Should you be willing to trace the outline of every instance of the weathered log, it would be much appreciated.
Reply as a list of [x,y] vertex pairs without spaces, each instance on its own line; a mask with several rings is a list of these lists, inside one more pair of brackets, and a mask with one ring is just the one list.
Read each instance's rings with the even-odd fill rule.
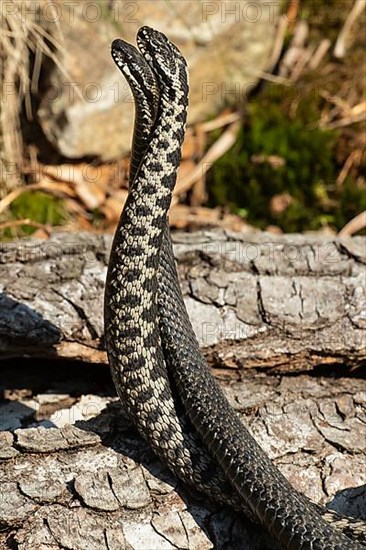
[[[33,360],[31,364],[4,364],[4,394],[7,399],[0,407],[3,431],[0,435],[0,481],[1,485],[0,526],[0,547],[23,550],[67,548],[73,550],[138,550],[181,549],[274,550],[273,543],[264,538],[263,530],[227,508],[219,506],[186,491],[154,456],[145,443],[130,426],[113,394],[108,369],[104,366],[73,366],[68,362],[55,366],[46,360],[42,366]],[[332,501],[332,508],[355,517],[365,515],[366,477],[364,465],[366,413],[365,382],[356,378],[315,377],[307,375],[269,375],[251,370],[243,373],[242,381],[223,384],[229,399],[253,434],[294,486],[317,502]],[[95,377],[102,395],[81,395],[91,391]],[[79,417],[84,419],[71,426],[66,422]]]
[[[2,366],[4,399],[0,409],[0,480],[2,491],[0,510],[0,547],[23,550],[68,548],[75,550],[195,548],[220,548],[248,550],[273,549],[273,543],[264,538],[262,530],[226,508],[191,494],[169,474],[123,417],[123,412],[110,387],[99,395],[86,386],[93,383],[100,388],[102,374],[111,384],[107,366],[84,365],[80,379],[73,363],[53,361],[66,358],[97,363],[107,362],[103,346],[102,300],[110,238],[103,236],[58,234],[47,241],[30,240],[0,245],[0,268],[2,291],[0,318],[0,355],[4,360]],[[358,238],[339,241],[294,236],[276,237],[261,234],[239,235],[212,231],[173,237],[185,298],[201,342],[212,364],[224,367],[263,366],[297,372],[318,364],[359,366],[365,358],[365,307],[361,299],[365,289],[365,239]],[[315,377],[303,374],[264,375],[253,370],[240,370],[240,381],[223,384],[229,399],[256,438],[295,487],[322,504],[332,499],[332,508],[355,517],[364,517],[365,483],[365,381],[355,378]],[[17,362],[15,369],[10,357],[43,356],[44,364]],[[72,426],[74,418],[85,418]]]
[[[309,369],[317,365],[357,367],[366,360],[366,238],[360,237],[343,239],[311,237],[295,235],[277,236],[261,233],[243,234],[219,231],[204,231],[190,234],[177,234],[173,236],[184,295],[196,332],[210,362],[230,373],[245,367],[273,367],[289,371]],[[111,241],[110,236],[58,233],[46,241],[32,239],[0,244],[0,358],[28,356],[66,358],[95,363],[106,362],[103,340],[103,290]]]

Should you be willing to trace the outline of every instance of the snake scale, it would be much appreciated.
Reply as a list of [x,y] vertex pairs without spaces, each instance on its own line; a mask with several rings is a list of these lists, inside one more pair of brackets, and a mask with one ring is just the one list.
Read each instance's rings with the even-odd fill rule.
[[161,32],[142,26],[137,35],[138,50],[122,40],[115,40],[112,45],[112,57],[130,84],[135,100],[136,112],[130,174],[130,190],[113,240],[105,291],[105,331],[107,351],[113,379],[120,398],[134,424],[156,453],[179,478],[214,498],[244,512],[254,521],[262,524],[283,549],[355,549],[364,547],[355,538],[362,540],[364,531],[359,522],[333,517],[295,490],[273,464],[243,425],[210,372],[201,353],[184,305],[175,265],[167,219],[167,215],[179,165],[188,105],[188,79],[186,63],[179,51]]

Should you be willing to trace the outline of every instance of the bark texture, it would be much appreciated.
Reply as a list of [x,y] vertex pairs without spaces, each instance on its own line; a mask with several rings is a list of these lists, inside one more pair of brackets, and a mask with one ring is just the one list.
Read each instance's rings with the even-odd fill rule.
[[[286,371],[304,370],[320,365],[357,367],[366,360],[366,238],[359,237],[340,240],[315,238],[292,235],[277,237],[263,233],[245,234],[215,231],[173,235],[185,301],[201,344],[210,362],[221,368],[238,370],[244,367],[275,367]],[[95,363],[106,362],[103,340],[103,292],[111,237],[60,233],[45,241],[33,239],[0,244],[0,358],[26,356],[67,358]]]
[[[28,240],[0,245],[0,357],[2,361],[0,416],[0,548],[23,550],[120,550],[181,549],[273,550],[273,543],[265,538],[261,529],[229,510],[188,491],[165,469],[126,420],[111,383],[103,342],[103,290],[111,238],[107,236],[57,234],[47,241]],[[232,404],[261,445],[294,486],[314,500],[357,518],[366,518],[365,442],[366,438],[366,389],[361,366],[366,357],[365,324],[366,251],[364,238],[337,240],[294,236],[278,237],[262,234],[243,235],[214,231],[173,236],[185,300],[201,343]]]
[[[180,548],[191,550],[217,549],[236,550],[274,550],[274,544],[263,536],[263,530],[226,508],[217,506],[206,499],[187,491],[154,456],[145,443],[130,426],[110,386],[108,369],[101,366],[76,368],[59,365],[51,386],[46,364],[41,368],[34,363],[15,370],[12,364],[6,368],[5,401],[0,408],[4,431],[0,433],[0,482],[2,487],[0,513],[0,547],[24,550],[44,549],[99,550],[121,549],[152,550]],[[293,485],[317,502],[331,502],[331,507],[354,517],[365,517],[366,488],[365,459],[366,394],[364,381],[354,378],[333,379],[306,375],[271,375],[247,371],[242,381],[223,384],[229,399],[253,434]],[[85,375],[93,368],[100,394],[92,393],[93,377]],[[69,424],[77,418],[76,425]]]

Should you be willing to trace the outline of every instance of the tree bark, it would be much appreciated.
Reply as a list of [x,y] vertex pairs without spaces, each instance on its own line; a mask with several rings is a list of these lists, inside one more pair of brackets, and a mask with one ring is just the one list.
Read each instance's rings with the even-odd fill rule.
[[[297,235],[275,236],[261,233],[243,234],[219,231],[174,235],[175,250],[185,300],[201,345],[210,363],[231,376],[248,367],[274,368],[278,371],[304,371],[318,365],[329,367],[359,367],[366,359],[366,238],[360,237],[343,239],[310,237]],[[103,291],[111,240],[110,236],[58,233],[46,241],[32,239],[0,244],[0,276],[1,284],[0,305],[0,358],[19,357],[54,357],[96,363],[107,362],[103,339]]]
[[[0,548],[55,550],[185,549],[274,550],[274,546],[261,529],[235,513],[187,490],[166,470],[126,420],[113,390],[103,343],[103,291],[111,240],[110,236],[55,234],[47,241],[28,240],[0,245],[1,304],[0,315],[0,353],[3,378],[3,400],[0,404],[0,481],[1,485],[0,524]],[[365,358],[365,238],[323,240],[297,236],[275,237],[263,234],[240,234],[214,231],[173,235],[184,296],[203,349],[222,384],[230,402],[259,443],[295,487],[320,504],[331,501],[332,508],[355,517],[364,517],[366,476],[364,467],[366,411],[365,382],[358,378],[361,368],[350,374],[346,367],[359,367]],[[323,364],[317,377],[304,371]],[[341,377],[328,376],[336,366],[340,366]]]
[[[0,527],[0,547],[21,550],[47,549],[92,550],[141,550],[180,549],[274,550],[274,544],[265,537],[263,528],[251,525],[245,518],[200,496],[187,491],[156,458],[126,420],[113,392],[106,390],[104,397],[96,394],[82,395],[91,391],[84,385],[91,385],[90,367],[85,365],[79,373],[75,368],[59,367],[55,371],[61,378],[46,390],[39,391],[47,372],[33,362],[32,375],[37,382],[30,383],[30,366],[6,371],[6,389],[21,381],[21,388],[32,386],[32,395],[27,397],[6,393],[8,400],[0,409],[3,428],[12,427],[17,419],[22,427],[0,432],[0,480],[1,486]],[[270,375],[252,371],[244,373],[242,382],[222,383],[228,398],[254,436],[294,486],[318,503],[332,502],[332,508],[355,517],[362,517],[362,506],[365,501],[366,474],[364,466],[366,405],[364,381],[353,378],[333,379],[306,375]],[[102,369],[109,380],[109,373],[105,367],[94,365],[94,372]],[[68,423],[74,418],[85,418],[72,426]]]

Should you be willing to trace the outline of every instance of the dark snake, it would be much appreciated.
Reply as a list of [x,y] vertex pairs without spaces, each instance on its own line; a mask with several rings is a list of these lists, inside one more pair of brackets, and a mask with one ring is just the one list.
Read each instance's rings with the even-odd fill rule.
[[210,372],[202,355],[185,307],[179,284],[168,225],[167,215],[179,165],[188,104],[188,80],[186,63],[179,51],[163,34],[145,26],[137,34],[138,50],[120,39],[112,43],[112,57],[130,84],[135,100],[136,112],[130,174],[130,190],[113,240],[105,292],[105,333],[108,356],[114,382],[121,401],[134,424],[156,453],[179,478],[218,501],[228,503],[264,526],[281,547],[292,549],[354,549],[364,547],[357,541],[365,541],[364,525],[358,521],[336,516],[314,504],[294,489],[274,465],[243,425]]

